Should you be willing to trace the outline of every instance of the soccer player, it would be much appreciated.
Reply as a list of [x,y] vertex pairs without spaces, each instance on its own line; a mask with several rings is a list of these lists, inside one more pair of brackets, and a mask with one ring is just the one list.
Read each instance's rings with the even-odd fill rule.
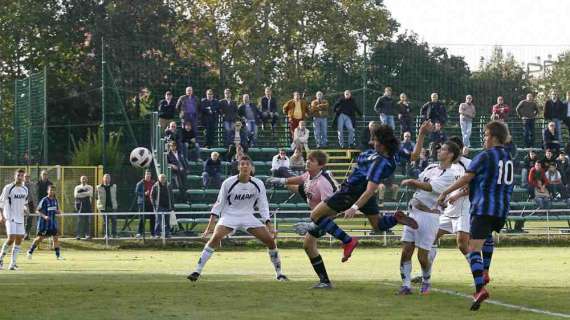
[[39,201],[37,212],[40,216],[38,220],[37,231],[37,235],[27,253],[28,259],[31,259],[34,251],[44,238],[51,236],[53,240],[56,259],[63,260],[60,253],[60,246],[58,238],[57,215],[61,214],[59,207],[58,201],[56,198],[56,189],[55,185],[50,185],[48,188],[48,195]]
[[[273,227],[270,219],[269,208],[265,187],[262,181],[252,176],[253,165],[251,159],[247,156],[242,156],[239,161],[239,174],[228,178],[223,182],[216,202],[213,206],[209,222],[202,236],[207,238],[215,224],[215,229],[211,238],[204,247],[195,270],[187,278],[191,281],[197,281],[206,263],[220,245],[222,239],[237,229],[243,229],[251,234],[267,246],[270,259],[274,267],[277,281],[285,281],[289,279],[281,272],[281,263],[275,240],[276,232]],[[254,216],[255,206],[259,207],[259,211],[264,223]]]
[[[409,203],[410,217],[416,220],[419,226],[417,230],[404,226],[402,238],[402,249],[400,265],[400,270],[403,283],[399,291],[401,295],[411,294],[411,277],[412,265],[411,258],[417,246],[418,250],[417,256],[422,270],[422,281],[421,294],[428,294],[431,287],[431,265],[428,258],[428,254],[437,235],[441,211],[437,205],[438,195],[456,181],[456,174],[452,167],[453,162],[461,155],[461,149],[453,142],[447,140],[438,151],[437,156],[439,163],[430,165],[420,174],[418,179],[405,179],[400,185],[415,188],[416,191]],[[421,130],[420,136],[425,134]],[[419,141],[424,140],[418,137]]]
[[395,136],[392,128],[386,125],[378,125],[373,131],[371,135],[374,144],[374,148],[364,151],[358,156],[355,169],[341,186],[340,190],[334,193],[331,197],[317,205],[311,212],[311,220],[323,230],[342,242],[343,252],[342,262],[346,262],[358,244],[358,240],[350,236],[332,220],[339,213],[344,212],[344,218],[353,218],[358,210],[368,216],[374,230],[385,231],[400,223],[417,229],[417,223],[399,210],[393,215],[379,216],[379,208],[374,194],[377,190],[380,183],[391,175],[396,168],[394,156],[399,151],[399,141]]
[[29,194],[27,189],[24,184],[24,180],[25,170],[19,168],[15,173],[14,178],[14,182],[8,184],[4,187],[0,196],[0,223],[5,223],[7,239],[2,246],[0,253],[0,269],[3,269],[3,259],[7,253],[9,247],[13,245],[12,250],[11,262],[9,266],[10,270],[17,270],[16,258],[19,252],[21,243],[25,235],[24,216],[27,207]]
[[[337,182],[334,179],[325,169],[328,160],[327,154],[321,150],[310,151],[307,157],[306,166],[306,171],[303,175],[286,178],[278,178],[270,177],[267,181],[270,183],[285,185],[293,192],[298,192],[308,203],[310,209],[314,209],[320,202],[325,200],[338,190]],[[326,270],[324,262],[317,248],[317,240],[325,234],[319,228],[304,226],[303,230],[299,232],[305,235],[303,245],[305,251],[315,271],[319,278],[319,283],[312,287],[315,289],[330,289],[332,286]]]
[[456,190],[460,189],[469,184],[471,207],[470,236],[468,252],[468,259],[474,280],[476,289],[471,307],[474,312],[479,309],[482,302],[490,297],[489,293],[485,287],[489,280],[488,271],[490,267],[494,244],[492,236],[493,231],[499,232],[503,228],[510,209],[510,200],[513,189],[514,172],[513,162],[509,153],[504,148],[504,144],[510,134],[505,124],[499,121],[491,121],[486,125],[484,133],[484,146],[485,150],[476,156],[467,169],[465,175],[458,180],[440,195],[437,202],[444,204],[447,196]]

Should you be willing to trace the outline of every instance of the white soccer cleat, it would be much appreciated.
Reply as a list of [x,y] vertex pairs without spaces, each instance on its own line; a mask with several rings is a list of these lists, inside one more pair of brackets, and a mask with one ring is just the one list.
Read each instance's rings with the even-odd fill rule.
[[279,281],[283,282],[288,281],[289,281],[288,277],[283,274],[279,274],[278,276],[277,274],[276,280]]
[[32,260],[32,253],[28,252],[27,251],[27,256],[28,260]]
[[10,264],[9,269],[10,270],[17,270],[18,268],[19,267],[15,264]]
[[55,258],[60,261],[66,260],[61,256]]

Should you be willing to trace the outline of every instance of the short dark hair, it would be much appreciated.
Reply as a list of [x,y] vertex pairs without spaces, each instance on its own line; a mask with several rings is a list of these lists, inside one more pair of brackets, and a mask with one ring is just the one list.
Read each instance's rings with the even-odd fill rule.
[[447,140],[443,145],[447,146],[447,147],[451,153],[452,151],[453,155],[452,162],[455,162],[461,154],[461,148],[454,142],[450,140]]
[[328,160],[328,155],[324,152],[320,150],[313,150],[315,151],[311,151],[307,156],[308,159],[312,159],[316,160],[319,165],[323,166],[327,164]]
[[452,136],[447,140],[454,142],[458,146],[460,150],[462,150],[464,146],[462,139],[458,136]]
[[48,189],[56,189],[56,186],[53,184],[49,184],[47,188]]
[[508,136],[509,135],[509,131],[507,127],[503,122],[494,120],[490,122],[486,125],[485,130],[488,130],[491,137],[493,137],[497,138],[498,142],[501,144],[505,144]]
[[395,155],[398,152],[400,144],[394,133],[394,130],[388,125],[383,124],[373,130],[373,137],[381,144],[386,148],[387,153],[391,156]]
[[24,175],[26,171],[22,168],[20,168],[16,170],[15,173],[18,174],[23,173]]
[[244,155],[239,158],[240,163],[242,161],[249,161],[251,166],[252,165],[253,165],[252,159],[247,155]]

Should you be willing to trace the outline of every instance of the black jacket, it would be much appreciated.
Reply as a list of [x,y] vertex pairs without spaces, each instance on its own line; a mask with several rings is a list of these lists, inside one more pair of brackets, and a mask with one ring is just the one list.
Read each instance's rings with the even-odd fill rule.
[[430,119],[433,123],[438,122],[445,124],[447,120],[447,113],[446,109],[440,101],[434,103],[430,101],[424,104],[421,109],[420,113],[423,121]]
[[237,118],[238,114],[238,108],[236,102],[232,100],[228,100],[224,99],[219,101],[219,112],[223,119],[223,121],[228,121],[235,122]]
[[362,115],[362,113],[358,107],[357,107],[355,99],[352,97],[348,99],[342,97],[334,104],[333,109],[336,112],[337,116],[341,114],[345,114],[351,118],[354,118],[358,113],[358,115]]
[[386,96],[382,95],[384,96],[379,97],[376,102],[374,108],[374,109],[378,114],[395,115],[396,115],[397,111],[396,103],[394,99],[390,96],[390,97]]
[[554,101],[549,99],[545,104],[544,111],[544,118],[547,119],[561,119],[566,118],[566,105],[560,100],[558,99],[555,103]]
[[[259,122],[261,119],[261,114],[259,110],[254,103],[250,102],[249,104],[251,109],[253,112],[255,119],[253,119],[257,122]],[[238,111],[238,115],[244,119],[244,121],[247,120],[246,115],[246,106],[247,105],[243,104],[239,106]]]
[[265,96],[263,96],[260,101],[261,107],[261,111],[264,112],[270,112],[277,113],[278,111],[277,102],[276,98],[272,96],[270,100]]
[[200,109],[199,107],[201,118],[202,116],[202,122],[205,126],[213,121],[217,121],[218,114],[219,110],[219,101],[216,99],[208,100],[207,98],[203,98],[200,103]]
[[162,208],[169,210],[173,209],[171,198],[170,188],[169,184],[165,185],[160,184],[160,182],[156,182],[153,186],[151,190],[151,201],[155,209]]
[[176,110],[176,101],[173,99],[171,99],[170,103],[166,100],[164,99],[160,101],[158,109],[158,114],[159,118],[169,119],[173,119],[175,118]]

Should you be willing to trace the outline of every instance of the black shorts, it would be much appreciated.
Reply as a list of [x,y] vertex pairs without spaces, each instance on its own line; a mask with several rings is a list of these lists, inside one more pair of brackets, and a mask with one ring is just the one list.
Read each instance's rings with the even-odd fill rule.
[[492,234],[493,231],[498,232],[505,226],[506,219],[492,216],[482,215],[471,215],[470,234],[471,239],[478,240],[483,240]]
[[[330,208],[338,213],[340,213],[348,209],[357,201],[364,191],[365,190],[357,190],[346,184],[342,184],[340,190],[336,192],[324,202],[330,207]],[[366,215],[376,215],[380,213],[376,197],[372,196],[359,210]]]
[[58,234],[58,229],[56,228],[54,229],[41,229],[37,231],[37,236],[48,237],[53,236],[57,236]]

